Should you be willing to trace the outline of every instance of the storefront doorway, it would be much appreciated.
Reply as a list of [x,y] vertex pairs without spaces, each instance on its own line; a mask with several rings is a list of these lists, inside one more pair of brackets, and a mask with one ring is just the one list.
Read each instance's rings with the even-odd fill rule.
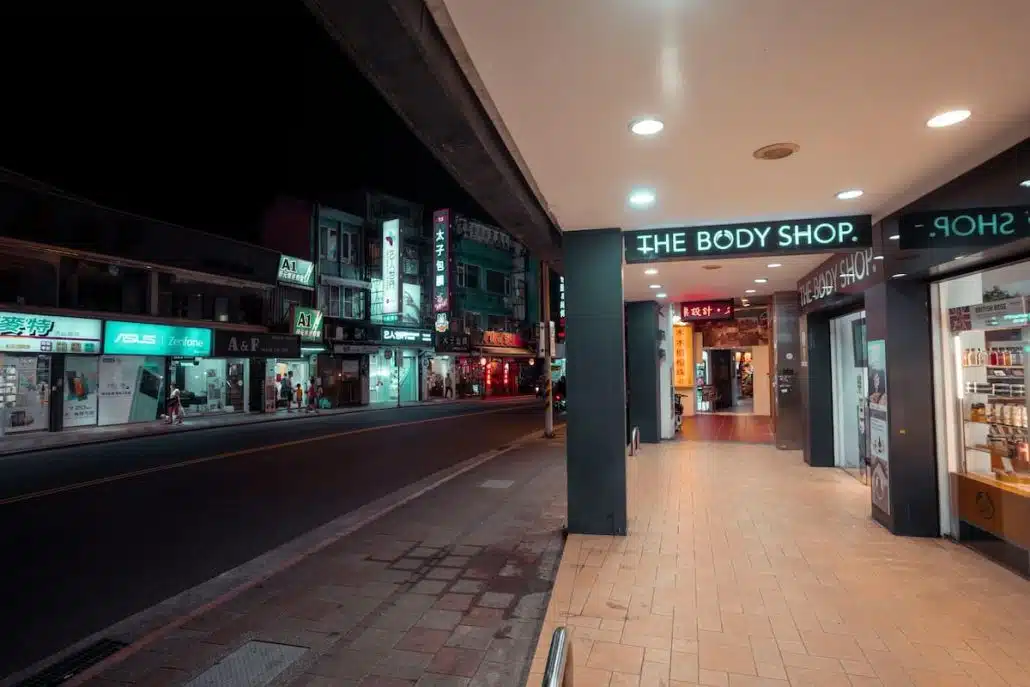
[[394,348],[385,348],[376,354],[370,355],[370,404],[381,404],[413,402],[419,401],[419,376],[418,351],[414,349]]
[[834,464],[868,486],[869,480],[869,466],[867,444],[867,395],[866,391],[868,370],[866,347],[866,319],[864,309],[830,320],[830,338],[833,396]]
[[179,388],[181,401],[186,414],[192,416],[241,412],[247,412],[249,408],[250,367],[247,360],[242,358],[194,358],[190,359],[175,359],[171,361],[170,370],[172,381]]

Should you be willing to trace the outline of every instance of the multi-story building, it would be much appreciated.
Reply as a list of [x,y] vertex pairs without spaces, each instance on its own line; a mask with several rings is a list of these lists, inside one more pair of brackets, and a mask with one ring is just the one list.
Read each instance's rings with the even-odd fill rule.
[[156,420],[163,412],[172,384],[179,389],[187,415],[274,410],[277,394],[272,369],[282,361],[302,359],[298,338],[273,334],[283,303],[293,297],[305,304],[305,295],[290,296],[299,277],[289,275],[290,259],[268,249],[102,207],[9,173],[0,182],[0,434]]
[[[433,365],[432,387],[435,393],[461,395],[494,395],[518,393],[537,377],[534,323],[538,320],[539,300],[539,264],[530,257],[525,247],[501,229],[446,210],[438,210],[433,217],[434,243],[443,245],[443,255],[438,252],[433,268],[447,271],[436,276],[435,288],[444,290],[434,300],[437,335],[437,358]],[[445,264],[437,261],[445,254]]]

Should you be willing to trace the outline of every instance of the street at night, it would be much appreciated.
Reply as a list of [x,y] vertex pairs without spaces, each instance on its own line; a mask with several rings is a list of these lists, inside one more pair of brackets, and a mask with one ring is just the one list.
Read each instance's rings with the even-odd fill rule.
[[542,411],[539,402],[489,403],[471,402],[246,425],[37,452],[3,459],[0,510],[0,531],[16,565],[6,565],[1,632],[9,639],[0,655],[0,674],[11,674],[112,624],[239,565],[352,510],[429,475],[541,429]]

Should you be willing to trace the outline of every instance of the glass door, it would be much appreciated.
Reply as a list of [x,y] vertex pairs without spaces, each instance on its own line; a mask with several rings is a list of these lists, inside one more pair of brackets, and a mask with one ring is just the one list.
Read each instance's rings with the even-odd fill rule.
[[865,484],[869,484],[866,416],[867,406],[866,382],[867,376],[865,318],[864,310],[831,320],[831,362],[832,368],[835,464]]

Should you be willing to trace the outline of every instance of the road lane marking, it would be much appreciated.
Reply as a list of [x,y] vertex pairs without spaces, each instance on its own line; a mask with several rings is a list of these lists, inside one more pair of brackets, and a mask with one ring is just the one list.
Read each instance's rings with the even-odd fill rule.
[[0,506],[4,506],[73,491],[176,469],[252,454],[376,431],[469,417],[506,412],[523,406],[513,406],[452,415],[400,422],[377,426],[360,428],[239,450],[122,473],[0,499]]

